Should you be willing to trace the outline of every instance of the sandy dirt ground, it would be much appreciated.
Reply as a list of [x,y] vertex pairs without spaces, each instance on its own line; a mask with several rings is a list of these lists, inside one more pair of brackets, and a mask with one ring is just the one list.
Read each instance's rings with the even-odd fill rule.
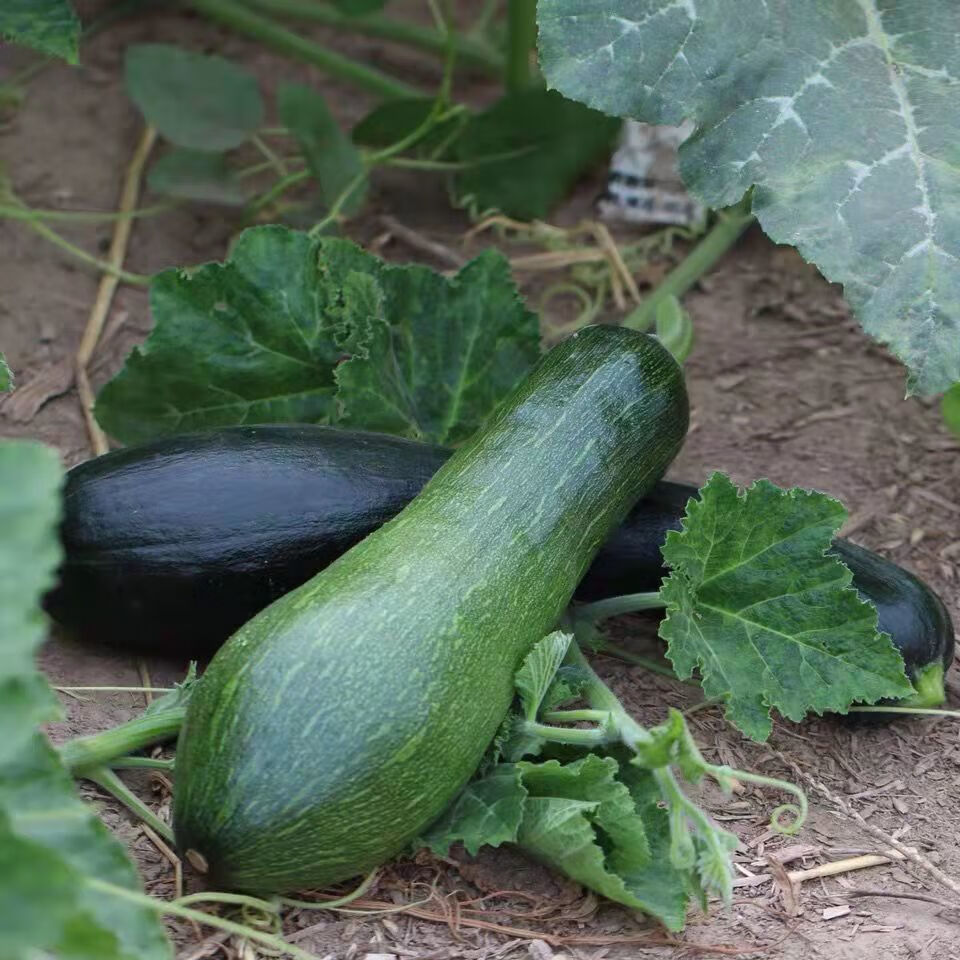
[[[811,817],[801,836],[787,839],[768,831],[768,812],[780,799],[752,787],[731,799],[707,791],[702,800],[744,843],[736,858],[740,880],[732,907],[692,916],[687,931],[671,944],[657,926],[596,898],[509,850],[398,863],[386,869],[366,898],[382,906],[421,902],[415,909],[370,917],[291,910],[283,927],[300,946],[330,960],[377,954],[421,958],[592,958],[723,955],[850,960],[960,958],[960,900],[925,868],[899,862],[833,878],[807,880],[795,891],[763,879],[787,853],[791,870],[886,847],[885,833],[919,850],[927,861],[960,881],[960,726],[952,719],[911,719],[883,728],[856,727],[827,718],[798,725],[778,723],[768,745],[746,742],[712,707],[691,715],[692,730],[708,759],[795,780],[810,791]],[[858,330],[839,293],[794,254],[753,230],[686,299],[696,325],[697,345],[687,364],[694,424],[670,477],[699,483],[716,468],[745,483],[757,477],[827,491],[849,505],[849,536],[927,578],[960,624],[960,446],[945,432],[934,403],[904,399],[904,371]],[[84,44],[82,68],[52,66],[30,82],[25,102],[8,116],[0,134],[0,163],[23,200],[37,207],[110,210],[143,124],[122,90],[122,52],[127,43],[165,39],[230,56],[257,74],[266,93],[280,79],[297,78],[322,90],[343,122],[356,121],[372,103],[344,86],[187,15],[166,13],[115,27]],[[0,344],[18,378],[18,389],[0,407],[0,436],[37,438],[57,449],[69,466],[91,456],[89,442],[70,370],[97,287],[97,276],[18,222],[0,220]],[[457,250],[470,222],[450,207],[441,178],[393,172],[375,177],[372,208],[347,231],[391,259],[437,261],[384,232],[383,214]],[[222,258],[240,222],[217,208],[189,206],[135,224],[126,267],[141,273]],[[42,666],[55,684],[139,684],[138,666],[130,655],[81,648],[55,636],[42,653]],[[90,374],[102,386],[151,327],[145,291],[124,285],[117,295]],[[639,718],[655,724],[667,705],[693,706],[699,690],[600,658],[600,669]],[[127,814],[84,785],[111,827],[132,846],[149,890],[162,897],[173,894],[173,868]],[[63,697],[68,719],[51,731],[55,739],[105,728],[143,709],[139,694]],[[432,62],[366,39],[337,37],[337,45],[428,86],[438,78]],[[254,956],[210,932],[171,926],[181,958]],[[63,236],[101,256],[109,244],[111,224],[62,225]],[[128,781],[163,816],[169,813],[169,783],[143,774]],[[600,175],[582,186],[554,220],[568,225],[589,212]],[[154,684],[166,685],[183,676],[186,663],[152,660],[146,664]],[[469,99],[482,103],[495,95],[496,86],[467,77],[462,86]],[[523,274],[518,279],[533,306],[552,277]],[[643,642],[651,627],[639,621],[617,627],[626,642]],[[29,55],[0,50],[3,71],[31,62]],[[665,264],[653,263],[640,281],[655,282]],[[559,309],[543,318],[546,326],[570,319]],[[960,705],[960,679],[949,683],[950,701]]]

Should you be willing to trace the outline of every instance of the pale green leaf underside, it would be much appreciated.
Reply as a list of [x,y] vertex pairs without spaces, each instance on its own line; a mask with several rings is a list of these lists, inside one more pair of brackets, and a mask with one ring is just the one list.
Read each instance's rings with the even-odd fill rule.
[[8,392],[13,389],[14,384],[14,380],[12,372],[9,367],[3,354],[0,352],[0,393]]
[[524,660],[515,677],[515,686],[520,697],[525,717],[529,720],[535,720],[541,704],[554,679],[572,640],[572,634],[556,631],[539,641]]
[[761,3],[726,0],[540,0],[540,58],[549,83],[568,96],[610,113],[656,123],[695,122],[696,132],[681,149],[681,173],[693,192],[713,207],[729,206],[754,184],[753,209],[767,233],[778,242],[792,243],[831,280],[841,283],[865,330],[888,346],[909,367],[908,388],[926,394],[941,392],[960,379],[960,78],[960,49],[956,37],[956,6],[953,0],[901,3],[890,0],[773,0]]
[[58,715],[56,699],[33,664],[33,654],[45,636],[45,621],[38,602],[51,583],[60,558],[57,528],[62,470],[54,451],[32,442],[12,441],[0,444],[0,729],[4,730],[0,746],[0,956],[15,958],[54,956],[85,960],[167,960],[173,955],[156,912],[92,889],[85,878],[92,877],[116,885],[139,890],[139,878],[125,851],[74,792],[72,780],[37,725]]
[[847,513],[839,503],[821,493],[798,490],[783,491],[765,480],[758,481],[742,495],[728,478],[716,473],[702,489],[700,500],[690,501],[682,531],[670,533],[662,553],[672,572],[660,591],[669,611],[659,630],[678,674],[685,679],[699,667],[705,694],[725,700],[728,719],[753,739],[764,740],[771,732],[770,707],[797,722],[809,712],[843,712],[855,701],[875,702],[883,697],[904,697],[912,692],[900,656],[887,635],[878,633],[876,608],[861,600],[851,584],[850,570],[826,551]]
[[515,842],[523,814],[526,791],[521,782],[520,770],[515,764],[498,764],[484,777],[468,784],[458,797],[416,844],[427,846],[439,855],[445,855],[453,843],[461,842],[470,855],[476,854],[481,846],[498,846],[505,842]]
[[51,586],[61,553],[55,530],[59,515],[59,491],[63,473],[55,453],[41,444],[23,441],[3,441],[0,445],[0,719],[4,736],[0,737],[0,763],[14,755],[32,735],[38,723],[52,719],[58,714],[56,701],[35,670],[34,653],[46,635],[46,619],[38,607],[38,598]]
[[4,0],[0,7],[0,36],[43,53],[61,58],[73,64],[77,63],[80,32],[80,22],[68,0]]

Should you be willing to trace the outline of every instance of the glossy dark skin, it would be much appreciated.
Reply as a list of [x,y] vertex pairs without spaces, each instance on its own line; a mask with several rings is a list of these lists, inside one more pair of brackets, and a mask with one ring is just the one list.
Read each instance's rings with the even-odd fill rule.
[[[403,508],[450,455],[450,450],[382,435],[295,424],[228,428],[173,438],[115,452],[83,464],[68,472],[62,533],[66,556],[59,587],[47,599],[48,609],[62,624],[88,640],[193,657],[209,656],[239,627],[275,599],[297,587]],[[879,627],[894,638],[910,674],[939,657],[948,669],[954,652],[954,629],[942,601],[927,585],[902,568],[845,540],[836,540],[833,551],[853,570],[855,588],[878,607]],[[664,574],[659,550],[669,529],[678,529],[688,499],[698,493],[694,486],[660,481],[601,549],[575,595],[585,601],[657,589]]]

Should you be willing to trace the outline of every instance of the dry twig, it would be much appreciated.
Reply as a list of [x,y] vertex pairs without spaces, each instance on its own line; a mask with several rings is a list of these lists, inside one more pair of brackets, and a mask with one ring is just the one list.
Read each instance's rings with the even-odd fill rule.
[[[87,371],[101,334],[119,279],[115,272],[103,275],[75,360],[75,380],[93,451],[96,456],[108,452],[109,442],[93,415],[94,398]],[[126,174],[120,200],[119,213],[123,215],[117,219],[107,260],[110,265],[118,269],[122,268],[133,222],[132,214],[138,199],[142,172],[156,139],[157,132],[147,125],[135,150]]]
[[183,896],[183,887],[182,864],[179,858],[156,832],[144,823],[140,823],[140,829],[144,834],[154,845],[161,854],[172,864],[174,870],[175,900]]
[[917,865],[958,896],[960,896],[960,885],[916,849],[905,845],[878,827],[870,823],[856,811],[842,798],[835,794],[822,783],[805,772],[796,764],[779,751],[770,748],[772,753],[792,770],[795,776],[803,780],[835,806],[843,814],[856,822],[866,831],[909,860]]
[[465,258],[445,245],[431,239],[405,225],[392,216],[384,215],[379,218],[382,225],[393,235],[401,239],[411,247],[432,257],[456,269],[461,267],[467,262]]

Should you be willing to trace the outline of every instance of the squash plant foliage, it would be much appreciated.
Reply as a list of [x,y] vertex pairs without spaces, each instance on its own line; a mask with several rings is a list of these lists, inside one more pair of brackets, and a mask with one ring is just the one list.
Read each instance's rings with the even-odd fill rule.
[[[274,226],[245,232],[226,263],[158,275],[151,292],[155,331],[99,397],[97,414],[108,429],[127,439],[249,419],[342,422],[453,443],[470,435],[535,360],[539,350],[536,318],[523,307],[501,256],[488,252],[448,279],[422,267],[392,267],[346,241],[314,238]],[[796,812],[802,820],[804,798],[787,783],[711,765],[699,753],[681,716],[673,710],[658,728],[639,725],[591,669],[580,649],[596,644],[599,612],[588,606],[571,610],[558,629],[533,649],[516,677],[517,702],[473,782],[421,841],[438,852],[460,839],[470,847],[514,843],[610,899],[647,911],[673,930],[682,928],[689,903],[730,897],[732,838],[687,796],[685,785],[710,776],[726,789],[735,778],[798,793]],[[728,719],[754,739],[769,735],[771,708],[790,718],[911,693],[902,662],[887,636],[877,632],[876,610],[858,599],[846,566],[824,552],[847,514],[825,494],[779,490],[762,481],[743,494],[719,474],[707,483],[663,551],[672,573],[657,595],[641,595],[642,606],[666,609],[661,632],[678,673],[697,671],[706,691],[725,699]],[[36,726],[54,716],[54,699],[31,663],[45,626],[36,604],[58,561],[55,530],[60,472],[51,453],[36,445],[10,442],[0,446],[0,564],[8,573],[2,613],[12,620],[3,632],[6,737],[0,759],[0,863],[17,864],[30,851],[31,872],[0,870],[0,954],[26,957],[39,950],[71,957],[168,957],[155,914],[179,909],[139,895],[135,871],[92,813],[72,793],[67,772]],[[38,882],[55,902],[46,914],[19,911]],[[764,663],[744,662],[744,652],[762,644],[770,651]]]
[[752,208],[764,230],[777,242],[793,244],[831,280],[841,283],[865,330],[886,345],[908,366],[908,391],[924,394],[942,393],[960,379],[960,167],[956,146],[960,132],[960,51],[956,41],[956,7],[952,0],[900,3],[895,0],[771,0],[763,3],[735,0],[539,0],[539,55],[548,84],[564,94],[609,114],[656,123],[695,122],[695,132],[680,150],[681,174],[692,191],[709,206],[721,207],[736,203],[752,186]]

